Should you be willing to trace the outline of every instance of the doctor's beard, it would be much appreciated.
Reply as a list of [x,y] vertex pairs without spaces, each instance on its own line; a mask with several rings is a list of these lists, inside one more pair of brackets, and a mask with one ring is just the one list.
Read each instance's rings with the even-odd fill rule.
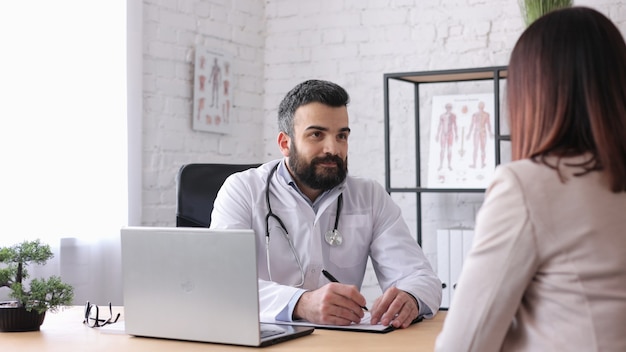
[[[344,162],[338,155],[326,154],[326,156],[313,158],[310,163],[306,162],[305,158],[298,153],[294,142],[290,147],[290,156],[288,160],[289,166],[295,177],[302,183],[311,188],[324,191],[331,189],[338,185],[345,180],[347,173],[347,157]],[[316,171],[319,163],[332,162],[336,163],[337,167],[333,169],[323,168],[319,173]]]

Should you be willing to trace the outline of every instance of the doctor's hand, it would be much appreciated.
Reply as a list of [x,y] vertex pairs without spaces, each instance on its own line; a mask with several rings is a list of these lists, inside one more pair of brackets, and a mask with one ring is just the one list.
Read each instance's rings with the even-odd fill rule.
[[374,324],[380,323],[382,325],[392,325],[396,328],[407,328],[415,318],[417,318],[419,311],[417,300],[410,294],[397,288],[392,286],[385,291],[383,295],[376,300],[373,305],[371,311],[371,323]]
[[348,325],[352,323],[359,323],[364,314],[362,308],[366,303],[366,299],[363,297],[355,286],[338,283],[330,283],[316,290],[304,292],[298,301],[294,309],[294,319],[304,319],[310,322],[318,324],[335,325]]

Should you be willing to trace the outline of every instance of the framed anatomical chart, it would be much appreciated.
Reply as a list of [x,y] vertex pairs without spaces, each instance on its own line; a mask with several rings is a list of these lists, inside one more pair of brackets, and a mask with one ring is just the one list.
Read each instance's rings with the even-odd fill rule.
[[225,134],[230,132],[232,111],[232,100],[231,81],[232,73],[231,60],[227,55],[213,51],[209,49],[197,46],[195,55],[193,121],[192,126],[194,130],[220,133]]
[[494,135],[494,96],[492,92],[485,94],[449,95],[433,96],[432,101],[431,126],[427,188],[486,188],[492,178],[495,166]]

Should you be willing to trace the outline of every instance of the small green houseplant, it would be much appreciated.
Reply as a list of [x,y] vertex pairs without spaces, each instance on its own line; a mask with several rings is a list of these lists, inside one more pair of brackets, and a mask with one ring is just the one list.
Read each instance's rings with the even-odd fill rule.
[[[9,289],[9,295],[15,301],[0,302],[0,331],[27,331],[38,330],[45,316],[46,311],[54,312],[63,306],[71,305],[74,295],[72,286],[62,282],[58,276],[52,276],[47,279],[41,279],[35,278],[27,282],[29,275],[27,268],[30,264],[43,265],[54,256],[49,245],[43,244],[38,240],[27,241],[8,247],[0,247],[0,288],[5,287]],[[36,320],[31,324],[36,326],[13,325],[16,321],[24,323],[24,319],[19,317],[20,313],[29,316],[28,320]]]
[[528,26],[540,17],[549,12],[558,9],[572,6],[574,0],[518,0],[520,7],[526,26]]

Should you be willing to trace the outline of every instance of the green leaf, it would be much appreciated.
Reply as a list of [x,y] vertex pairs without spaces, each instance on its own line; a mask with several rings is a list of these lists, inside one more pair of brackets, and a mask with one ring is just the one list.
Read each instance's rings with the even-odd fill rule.
[[547,13],[554,10],[567,7],[571,7],[573,4],[573,0],[518,0],[521,12],[527,27],[537,19]]

